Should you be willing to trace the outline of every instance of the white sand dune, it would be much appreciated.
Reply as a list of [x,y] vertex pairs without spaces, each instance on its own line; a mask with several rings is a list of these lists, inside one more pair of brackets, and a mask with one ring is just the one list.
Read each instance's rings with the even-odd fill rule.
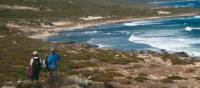
[[31,7],[25,6],[11,5],[0,5],[0,8],[4,9],[8,9],[19,10],[26,10],[39,11],[39,8]]
[[80,19],[88,21],[89,20],[95,20],[107,18],[108,17],[96,16],[88,16],[86,17],[81,17]]

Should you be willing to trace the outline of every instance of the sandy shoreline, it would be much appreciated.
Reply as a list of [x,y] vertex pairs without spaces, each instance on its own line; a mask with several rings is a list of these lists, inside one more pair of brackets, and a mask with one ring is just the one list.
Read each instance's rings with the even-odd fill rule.
[[[48,37],[57,35],[58,33],[56,32],[64,31],[68,31],[79,30],[81,29],[93,27],[101,25],[110,24],[120,23],[131,22],[137,21],[148,20],[153,20],[165,18],[171,18],[182,17],[186,17],[195,16],[199,14],[197,13],[194,13],[190,14],[181,14],[177,15],[163,16],[150,17],[142,18],[134,19],[136,18],[128,18],[116,20],[107,20],[99,22],[87,23],[79,23],[72,26],[54,26],[50,27],[38,28],[39,29],[35,28],[32,28],[32,30],[33,30],[37,33],[32,34],[34,35],[28,36],[29,38],[38,39],[46,40]],[[22,28],[21,30],[23,30]]]

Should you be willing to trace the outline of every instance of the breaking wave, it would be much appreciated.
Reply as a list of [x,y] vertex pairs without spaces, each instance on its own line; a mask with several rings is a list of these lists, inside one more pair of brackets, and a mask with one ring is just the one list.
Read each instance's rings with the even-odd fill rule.
[[194,18],[200,18],[200,16],[194,16]]
[[196,39],[186,38],[181,38],[165,37],[139,37],[132,35],[131,35],[128,40],[131,42],[140,43],[147,44],[155,48],[164,49],[169,51],[178,52],[183,52],[183,51],[189,54],[190,55],[196,56],[200,56],[200,54],[199,50],[195,48],[191,48],[191,46],[196,44],[200,44],[200,40]]
[[86,31],[83,33],[88,34],[94,34],[100,32],[98,31],[94,30],[96,31]]
[[87,41],[88,44],[96,45],[100,48],[105,48],[112,47],[112,45],[110,44],[106,44],[102,43],[102,41],[106,41],[107,40],[103,38],[99,39],[97,38],[93,38]]
[[189,26],[185,28],[186,31],[199,30],[200,30],[200,28],[198,27],[189,27]]

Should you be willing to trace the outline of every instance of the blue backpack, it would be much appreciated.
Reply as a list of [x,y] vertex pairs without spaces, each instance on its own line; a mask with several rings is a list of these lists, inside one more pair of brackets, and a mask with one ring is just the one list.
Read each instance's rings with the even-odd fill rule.
[[48,61],[48,66],[50,70],[57,70],[57,67],[56,62],[60,60],[60,57],[55,53],[53,53],[49,55],[48,58],[47,63]]
[[57,65],[54,63],[50,63],[52,64],[48,64],[48,68],[51,70],[57,70]]

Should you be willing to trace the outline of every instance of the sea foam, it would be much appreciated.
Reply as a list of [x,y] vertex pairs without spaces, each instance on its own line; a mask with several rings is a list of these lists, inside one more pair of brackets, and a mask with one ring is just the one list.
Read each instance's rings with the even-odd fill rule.
[[200,27],[189,27],[189,26],[185,28],[186,31],[199,30],[200,30]]
[[185,30],[188,31],[192,31],[192,27],[186,27]]
[[107,48],[112,47],[112,45],[103,43],[103,40],[107,40],[103,38],[93,38],[87,41],[88,44],[96,45],[100,48]]
[[100,32],[98,31],[94,30],[96,31],[86,31],[83,33],[88,34],[94,34]]
[[200,16],[194,16],[194,18],[200,18]]
[[198,39],[185,38],[181,38],[167,37],[140,37],[133,35],[132,35],[127,39],[131,42],[138,43],[147,44],[155,48],[164,49],[168,51],[177,52],[183,52],[183,51],[189,54],[190,55],[196,56],[200,56],[200,55],[199,51],[195,48],[192,48],[191,45],[196,44],[200,44],[200,39],[198,42]]

